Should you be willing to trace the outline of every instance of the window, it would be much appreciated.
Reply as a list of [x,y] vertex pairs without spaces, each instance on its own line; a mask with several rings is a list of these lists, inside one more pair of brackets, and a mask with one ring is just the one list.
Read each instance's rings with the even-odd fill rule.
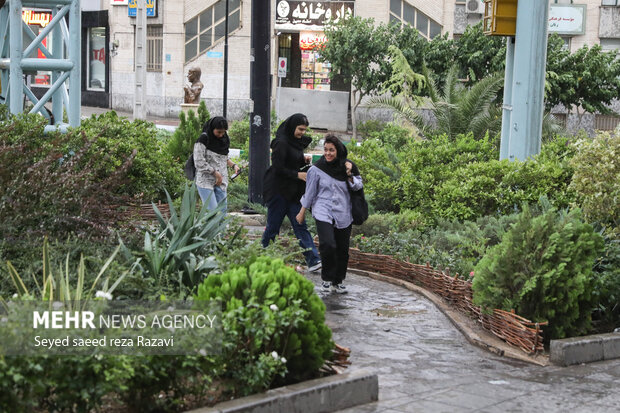
[[602,0],[602,3],[600,3],[604,6],[619,6],[620,4],[620,0]]
[[[431,39],[441,34],[442,26],[420,11],[405,1],[401,0],[390,0],[390,23],[404,24],[408,24],[417,29],[424,38]],[[458,3],[462,2],[457,0]]]
[[147,25],[147,71],[156,72],[162,72],[163,40],[163,25]]
[[105,27],[92,27],[88,29],[87,47],[88,53],[87,80],[88,78],[87,87],[88,90],[105,91],[106,77],[105,43]]
[[597,114],[595,117],[595,130],[609,131],[613,130],[617,127],[620,122],[620,117],[612,115],[606,115]]
[[602,50],[602,51],[607,52],[614,51],[620,58],[620,39],[606,38],[602,38],[600,39],[600,43]]
[[[197,16],[185,23],[185,63],[203,53],[214,45],[225,36],[225,10],[226,4],[225,0],[220,0],[203,11]],[[241,0],[229,0],[229,34],[241,27]]]

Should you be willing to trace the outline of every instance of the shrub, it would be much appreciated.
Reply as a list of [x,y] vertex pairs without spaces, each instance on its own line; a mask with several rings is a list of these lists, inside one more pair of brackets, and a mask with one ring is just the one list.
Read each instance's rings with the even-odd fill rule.
[[384,129],[386,124],[384,122],[377,120],[371,120],[373,119],[360,123],[357,127],[357,132],[360,137],[364,139],[370,138],[372,134],[380,132]]
[[[196,299],[202,300],[219,299],[222,303],[225,340],[229,344],[225,350],[229,354],[223,358],[228,361],[226,368],[227,374],[238,391],[257,390],[272,379],[277,371],[273,366],[267,366],[272,374],[258,368],[266,361],[260,356],[274,352],[280,357],[284,357],[289,379],[297,380],[314,376],[334,348],[330,330],[325,324],[325,305],[315,293],[313,284],[293,269],[284,265],[281,259],[259,257],[254,261],[229,270],[220,275],[210,275],[199,287]],[[265,378],[260,384],[252,385],[255,376],[260,369]]]
[[169,142],[166,149],[170,156],[177,162],[183,164],[193,150],[193,146],[200,135],[205,124],[211,117],[204,101],[201,101],[197,110],[197,115],[192,109],[187,112],[179,112],[180,123]]
[[596,332],[611,332],[616,328],[620,327],[620,232],[616,232],[608,231],[605,235],[605,247],[603,252],[597,260],[594,270],[595,282],[594,297],[594,301],[597,305],[593,314],[593,322]]
[[81,148],[74,153],[62,152],[58,149],[67,146],[70,136],[60,136],[39,147],[35,147],[39,137],[33,136],[33,141],[0,146],[0,162],[3,166],[0,175],[0,231],[7,237],[22,236],[29,233],[57,235],[61,236],[73,232],[83,235],[90,234],[98,236],[104,236],[109,234],[111,224],[118,219],[117,206],[126,204],[128,200],[117,193],[117,189],[128,182],[127,175],[134,162],[136,154],[135,150],[130,151],[124,158],[117,158],[119,165],[107,175],[102,177],[96,176],[98,162],[109,160],[108,156],[90,156],[89,152],[93,150],[94,142],[83,141]]
[[53,356],[23,357],[0,357],[0,386],[3,390],[0,394],[0,411],[30,412],[37,408],[47,411],[70,412],[86,412],[101,408],[103,395],[125,389],[123,382],[132,372],[128,357],[104,357],[96,356],[73,356],[57,357]]
[[488,310],[495,308],[514,310],[520,315],[536,322],[549,321],[549,325],[545,330],[546,340],[587,333],[590,323],[593,304],[592,294],[594,286],[592,272],[592,266],[603,245],[603,240],[590,225],[582,222],[580,210],[558,212],[555,208],[545,205],[541,214],[536,217],[528,207],[524,207],[516,222],[509,231],[505,233],[500,244],[490,249],[475,268],[475,276],[473,281],[474,303]]
[[233,148],[243,149],[247,149],[249,143],[250,129],[249,116],[241,120],[232,122],[229,126],[228,135],[230,139],[230,147]]
[[122,165],[123,160],[135,151],[135,158],[128,172],[128,181],[117,188],[118,193],[148,201],[165,199],[165,187],[175,196],[182,191],[184,177],[181,167],[174,160],[165,149],[164,145],[157,137],[156,127],[152,123],[141,120],[135,120],[131,122],[124,118],[119,118],[113,110],[99,116],[95,115],[88,119],[83,121],[80,127],[72,132],[71,136],[76,137],[76,145],[72,149],[80,148],[80,141],[77,137],[83,133],[88,137],[93,139],[93,144],[88,150],[86,160],[92,162],[92,172],[100,181],[111,175]]
[[605,225],[616,227],[620,226],[620,161],[620,133],[602,133],[591,139],[581,139],[576,143],[577,153],[571,163],[575,170],[570,186],[577,192],[577,204],[582,208],[584,215],[588,220],[600,222]]
[[400,148],[415,140],[416,135],[415,135],[413,130],[393,123],[386,124],[380,129],[370,132],[370,139],[375,139],[380,142],[384,146],[390,146],[394,148]]

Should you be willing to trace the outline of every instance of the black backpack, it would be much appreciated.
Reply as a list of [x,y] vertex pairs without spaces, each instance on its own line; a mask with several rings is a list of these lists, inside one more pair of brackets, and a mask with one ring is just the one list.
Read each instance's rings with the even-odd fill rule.
[[365,198],[363,187],[357,191],[353,191],[349,190],[351,202],[353,222],[354,225],[361,225],[367,220],[369,215],[368,208],[368,204]]
[[188,179],[192,181],[195,179],[196,171],[196,169],[194,161],[193,152],[191,152],[187,160],[184,167],[184,171],[187,178]]

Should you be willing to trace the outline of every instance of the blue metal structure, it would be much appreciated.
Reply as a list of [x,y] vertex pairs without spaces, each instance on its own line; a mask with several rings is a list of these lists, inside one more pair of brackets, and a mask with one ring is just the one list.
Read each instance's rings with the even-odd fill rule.
[[519,0],[517,8],[516,37],[514,45],[508,38],[506,61],[506,70],[500,153],[500,159],[519,160],[523,161],[540,152],[544,106],[544,87],[546,63],[547,37],[547,27],[549,7],[548,1],[536,0]]
[[[51,121],[52,119],[44,105],[51,101],[54,123],[47,126],[45,131],[56,130],[66,131],[67,126],[77,127],[80,123],[81,95],[81,13],[79,0],[8,0],[0,10],[0,72],[2,89],[0,93],[0,103],[7,104],[11,113],[16,114],[24,112],[24,95],[33,105],[30,113],[40,113]],[[52,20],[37,36],[22,19],[23,7],[52,9]],[[24,80],[24,71],[52,71],[50,89],[38,100]],[[53,36],[52,52],[41,43],[51,32]],[[45,59],[27,57],[38,49],[45,55]],[[69,123],[63,123],[63,109],[66,109]]]

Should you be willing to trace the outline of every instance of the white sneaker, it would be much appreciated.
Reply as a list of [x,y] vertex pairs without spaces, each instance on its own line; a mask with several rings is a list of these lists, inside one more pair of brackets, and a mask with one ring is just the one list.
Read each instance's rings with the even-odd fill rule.
[[322,268],[322,264],[321,261],[318,261],[317,263],[312,266],[311,266],[307,269],[311,272],[314,272],[319,270]]
[[332,287],[332,283],[328,281],[323,281],[322,284],[321,289],[322,287],[322,291],[326,292],[330,292]]
[[334,292],[340,294],[347,294],[348,292],[345,286],[341,283],[342,284],[332,284],[331,288],[332,292]]

